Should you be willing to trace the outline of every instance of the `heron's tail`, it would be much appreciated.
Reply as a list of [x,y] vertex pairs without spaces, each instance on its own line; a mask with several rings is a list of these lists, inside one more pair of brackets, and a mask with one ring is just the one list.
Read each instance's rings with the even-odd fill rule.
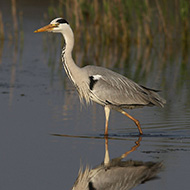
[[151,103],[155,105],[160,107],[164,107],[164,104],[166,104],[166,100],[159,95],[159,94],[154,91],[150,91],[150,95],[152,95],[150,97]]
[[151,162],[147,162],[146,165],[146,166],[148,169],[146,173],[146,177],[145,178],[142,182],[143,183],[146,181],[148,181],[152,179],[154,179],[154,178],[159,171],[163,169],[163,163],[161,162],[155,163]]
[[159,92],[159,90],[152,89],[142,86],[141,86],[145,91],[149,98],[150,102],[150,106],[153,105],[151,106],[155,105],[159,107],[164,107],[164,104],[166,104],[166,100],[160,96],[157,92]]

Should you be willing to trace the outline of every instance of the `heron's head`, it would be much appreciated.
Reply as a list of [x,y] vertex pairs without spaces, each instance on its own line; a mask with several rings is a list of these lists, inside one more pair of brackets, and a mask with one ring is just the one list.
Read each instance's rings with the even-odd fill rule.
[[65,19],[61,18],[57,18],[53,20],[52,20],[49,25],[47,25],[39,29],[34,31],[35,33],[42,32],[50,32],[59,33],[63,33],[65,29],[67,29],[69,25],[69,24]]

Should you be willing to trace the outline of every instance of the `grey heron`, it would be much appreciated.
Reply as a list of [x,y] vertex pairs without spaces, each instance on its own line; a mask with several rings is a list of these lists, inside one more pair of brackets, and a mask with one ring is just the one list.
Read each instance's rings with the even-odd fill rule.
[[62,50],[62,59],[63,65],[67,74],[69,78],[73,83],[77,90],[81,101],[85,99],[87,104],[93,101],[103,106],[104,106],[105,116],[105,135],[108,135],[108,122],[111,108],[123,114],[133,120],[138,128],[140,134],[143,134],[139,121],[124,111],[123,109],[130,109],[147,106],[154,106],[163,107],[166,102],[164,99],[157,94],[157,90],[151,89],[140,85],[120,74],[112,71],[106,68],[90,65],[81,68],[76,65],[72,57],[72,52],[74,44],[74,35],[72,30],[69,24],[65,19],[61,18],[57,18],[52,20],[49,25],[43,27],[33,32],[41,32],[49,32],[60,33],[64,36],[65,44]]
[[119,157],[109,160],[108,143],[108,138],[105,138],[105,155],[104,162],[92,169],[88,166],[84,169],[81,167],[79,171],[78,176],[73,186],[72,190],[128,190],[133,188],[138,185],[154,178],[159,171],[163,168],[162,162],[146,162],[130,160],[123,160],[126,156],[137,149],[140,145],[141,137],[139,137],[138,141],[135,141],[136,145],[131,148],[131,150],[126,152]]

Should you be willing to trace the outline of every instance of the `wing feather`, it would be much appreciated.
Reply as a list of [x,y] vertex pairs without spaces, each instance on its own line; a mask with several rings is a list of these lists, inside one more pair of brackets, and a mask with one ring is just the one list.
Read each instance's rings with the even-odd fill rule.
[[98,99],[97,102],[100,103],[100,101],[105,103],[105,104],[109,102],[110,103],[114,105],[126,107],[132,105],[137,105],[141,106],[148,105],[155,105],[163,107],[165,100],[160,97],[155,91],[139,85],[133,81],[117,73],[105,68],[93,66],[86,66],[85,68],[87,71],[89,76],[97,75],[101,76],[94,86],[93,90],[91,92],[94,99]]

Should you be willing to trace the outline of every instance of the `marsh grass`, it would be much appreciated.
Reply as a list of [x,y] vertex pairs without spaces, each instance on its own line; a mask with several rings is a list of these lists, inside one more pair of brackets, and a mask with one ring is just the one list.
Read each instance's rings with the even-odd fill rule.
[[0,13],[0,66],[2,62],[2,55],[4,43],[4,27],[2,15],[1,10]]
[[17,5],[17,1],[15,0],[11,0],[11,9],[12,19],[12,23],[8,23],[3,20],[3,15],[1,11],[0,14],[0,64],[7,64],[2,62],[3,47],[5,42],[9,44],[8,45],[12,51],[10,51],[10,52],[12,59],[12,66],[10,70],[10,80],[9,105],[13,104],[12,103],[13,96],[14,92],[14,86],[16,78],[17,71],[17,66],[18,62],[21,66],[22,62],[22,57],[24,46],[24,37],[23,20],[23,16],[22,12],[18,11]]
[[[188,59],[184,56],[188,56],[190,40],[189,36],[190,32],[189,20],[190,16],[190,0],[134,0],[106,0],[102,1],[98,0],[90,1],[92,0],[60,0],[58,4],[52,4],[49,8],[48,14],[44,15],[48,22],[53,18],[62,16],[68,20],[75,33],[75,58],[82,56],[77,56],[77,52],[83,53],[82,59],[76,61],[82,66],[90,64],[105,66],[115,69],[124,68],[122,70],[123,74],[132,75],[126,70],[135,70],[134,75],[140,77],[144,76],[152,70],[155,56],[159,58],[159,68],[162,69],[166,67],[166,60],[169,60],[171,56],[175,56],[177,51],[182,53],[184,65],[188,63]],[[132,61],[136,64],[133,66],[129,65]]]
[[[70,22],[73,28],[77,30],[77,34],[84,34],[84,30],[85,31],[91,34],[90,32],[101,34],[99,38],[100,38],[101,42],[106,43],[116,42],[118,43],[122,42],[123,44],[127,45],[131,42],[142,43],[150,43],[151,45],[153,39],[157,37],[157,35],[161,35],[168,44],[170,42],[179,30],[184,40],[188,39],[187,33],[189,33],[189,25],[190,11],[189,13],[190,5],[190,1],[186,0],[150,0],[141,0],[143,1],[135,0],[116,0],[112,1],[108,0],[101,1],[97,0],[92,1],[88,0],[87,1],[81,0],[72,0],[68,1],[60,0],[58,6],[52,5],[49,9],[48,17],[62,16],[67,18]],[[87,37],[87,42],[89,39]]]
[[3,41],[4,39],[4,25],[2,16],[2,12],[0,10],[0,41]]

